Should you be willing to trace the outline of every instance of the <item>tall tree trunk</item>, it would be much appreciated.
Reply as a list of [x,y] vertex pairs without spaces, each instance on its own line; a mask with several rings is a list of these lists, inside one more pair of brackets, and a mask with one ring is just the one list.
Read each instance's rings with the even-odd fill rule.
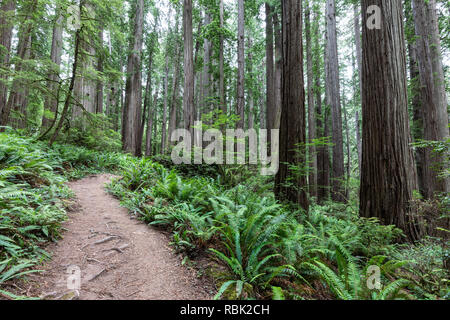
[[351,159],[350,142],[349,125],[346,107],[345,100],[345,90],[344,92],[343,106],[344,120],[345,125],[346,143],[347,160],[346,169],[346,177],[345,196],[348,202],[349,199],[350,188],[351,168]]
[[[420,98],[423,108],[423,113],[424,139],[430,141],[444,141],[448,139],[449,135],[447,104],[448,104],[445,90],[445,83],[441,53],[441,49],[435,0],[413,0],[413,9],[417,41],[416,46],[417,60],[419,69],[421,93]],[[424,149],[423,182],[423,189],[425,198],[429,199],[434,197],[436,192],[441,192],[448,193],[450,190],[450,178],[443,179],[438,177],[439,171],[445,169],[441,166],[445,163],[444,159],[445,155],[436,155],[431,148]]]
[[[12,108],[14,116],[10,121],[10,125],[15,128],[26,128],[27,120],[27,110],[29,90],[29,85],[22,80],[15,80],[13,84],[19,84],[18,89],[10,96],[12,103]],[[30,60],[32,57],[32,35],[28,34],[28,39],[19,38],[19,47],[21,47],[21,42],[26,41],[27,45],[25,55],[23,58],[25,60]],[[21,61],[20,71],[25,71],[28,69],[26,64],[24,65]]]
[[245,113],[245,91],[244,87],[245,75],[245,51],[244,47],[245,43],[245,24],[244,13],[245,9],[244,4],[244,0],[238,0],[238,51],[237,55],[238,63],[237,91],[237,105],[236,112],[240,119],[237,123],[237,128],[244,129]]
[[316,197],[317,193],[316,189],[317,183],[317,161],[316,148],[314,145],[314,141],[316,138],[316,122],[315,117],[314,94],[314,87],[312,54],[311,33],[311,13],[310,0],[306,1],[305,14],[305,28],[306,46],[307,68],[307,83],[308,105],[308,140],[310,144],[309,153],[309,163],[310,167],[309,180],[309,191],[310,197]]
[[[96,106],[95,111],[98,115],[104,112],[104,105],[103,96],[104,92],[103,81],[99,79],[96,84],[96,102],[95,100]],[[104,59],[103,54],[104,53],[100,52],[97,63],[97,70],[100,74],[100,76],[103,72],[104,67],[103,66]],[[101,47],[102,49],[104,40],[103,35],[103,27],[102,24],[99,28],[98,35],[100,49]]]
[[166,144],[167,140],[166,135],[167,137],[167,120],[168,98],[168,89],[169,67],[169,56],[167,53],[166,57],[165,68],[164,89],[164,97],[163,110],[162,125],[161,146],[161,153],[165,155],[167,145]]
[[[248,129],[253,129],[254,127],[254,83],[252,83],[252,84],[248,89],[249,110],[248,111]],[[249,76],[253,78],[253,55],[251,49],[253,44],[252,40],[249,35],[247,40],[248,48],[248,54],[247,52],[248,58],[247,56],[248,64],[247,68]]]
[[[14,0],[3,0],[0,7],[0,45],[2,48],[0,51],[0,69],[8,70],[9,66],[13,27],[14,25],[12,19],[15,13],[16,1]],[[0,115],[7,102],[8,87],[5,82],[8,78],[8,75],[3,74],[3,70],[0,74]]]
[[274,62],[274,42],[273,19],[273,10],[270,4],[266,2],[265,6],[266,16],[266,128],[269,130],[274,128],[275,116],[276,116],[275,93]]
[[282,93],[282,76],[283,60],[283,56],[282,49],[283,51],[282,38],[282,27],[277,12],[273,16],[275,35],[275,81],[275,115],[274,128],[279,130],[280,126],[281,117]]
[[[13,71],[16,73],[21,72],[24,67],[22,62],[30,53],[32,31],[34,27],[32,16],[34,14],[38,4],[37,0],[33,0],[28,5],[26,12],[26,16],[23,21],[26,21],[20,29],[19,40],[17,51],[17,56],[18,60]],[[11,110],[18,110],[22,100],[22,97],[28,87],[21,79],[14,79],[6,105],[2,108],[0,116],[0,126],[7,126],[9,119]],[[4,130],[1,127],[0,131]]]
[[123,122],[124,131],[123,144],[123,150],[138,156],[140,156],[138,144],[143,143],[139,139],[139,135],[141,120],[142,94],[141,56],[142,52],[143,36],[144,0],[135,0],[135,16],[132,45],[131,46],[131,51],[128,57],[127,73],[126,92]]
[[357,146],[358,158],[360,174],[361,174],[362,166],[362,148],[361,133],[360,120],[360,116],[359,111],[356,111],[355,117],[356,127],[356,134]]
[[361,14],[359,11],[359,6],[356,2],[353,7],[354,9],[354,29],[355,47],[357,60],[358,70],[358,81],[360,93],[360,96],[362,90],[361,83],[362,61],[361,37],[361,29],[360,20]]
[[[306,124],[305,113],[305,99],[303,69],[302,17],[302,0],[282,0],[283,51],[283,76],[282,86],[283,90],[282,101],[283,99],[280,132],[280,167],[275,180],[275,193],[278,200],[288,200],[298,204],[307,212],[309,208],[307,192],[307,183],[305,175],[298,176],[290,167],[290,165],[296,165],[305,163]],[[298,146],[300,144],[300,152],[297,152]],[[289,186],[285,184],[293,184]]]
[[219,7],[219,20],[221,30],[219,40],[219,93],[220,105],[220,109],[223,115],[227,115],[227,109],[225,101],[225,86],[224,63],[224,38],[223,34],[224,24],[224,0],[220,0]]
[[331,107],[332,119],[332,134],[333,150],[332,173],[332,199],[335,201],[341,202],[345,201],[344,192],[342,185],[342,182],[344,178],[344,163],[343,140],[342,120],[340,96],[339,71],[337,40],[336,23],[335,0],[327,0],[327,8],[326,12],[327,20],[327,52],[328,56],[327,75],[327,85],[329,92],[329,103]]
[[[420,77],[417,59],[415,27],[412,4],[412,0],[406,0],[404,4],[405,15],[406,19],[405,30],[409,60],[410,86],[410,101],[413,113],[412,134],[414,142],[424,139],[423,114],[423,107],[421,97]],[[423,196],[425,193],[424,180],[425,180],[423,167],[425,159],[425,151],[422,147],[415,150],[415,159],[417,170],[419,190]]]
[[194,119],[194,78],[193,43],[192,8],[192,0],[184,0],[183,22],[184,36],[184,75],[185,73],[184,84],[183,111],[184,127],[186,130],[193,131]]
[[[72,94],[73,94],[78,68],[81,37],[82,31],[83,33],[84,26],[80,26],[82,27],[75,32],[74,60],[72,67],[72,74],[71,79],[65,101],[61,116],[52,136],[49,141],[50,147],[54,143],[59,133],[68,114],[69,109],[71,102],[73,98]],[[83,7],[85,1],[81,0],[79,5],[80,11]]]
[[[152,155],[152,144],[153,138],[152,140],[153,128],[153,119],[155,114],[157,110],[157,103],[159,91],[159,84],[157,84],[154,96],[153,104],[148,106],[147,111],[148,109],[147,124],[146,132],[145,155],[148,157]],[[146,95],[146,102],[150,104],[151,96],[151,91],[149,88],[148,93],[148,95]]]
[[[420,238],[422,233],[418,218],[414,216],[410,209],[410,202],[413,196],[413,190],[417,190],[417,178],[411,143],[408,109],[406,71],[405,38],[404,39],[402,2],[395,0],[362,0],[362,11],[366,13],[369,6],[376,5],[380,8],[383,19],[381,29],[375,29],[363,28],[362,37],[363,58],[362,77],[363,143],[363,151],[360,198],[360,213],[362,217],[376,217],[385,225],[395,225],[403,230],[411,241]],[[363,25],[367,25],[368,16],[364,15],[363,20]]]
[[[75,104],[72,109],[72,119],[76,119],[82,117],[85,112],[92,113],[96,113],[97,97],[97,81],[92,79],[97,75],[92,72],[97,69],[96,56],[96,51],[93,34],[95,31],[92,25],[88,25],[81,36],[80,45],[78,73],[75,84],[74,93]],[[92,22],[93,19],[92,14],[94,11],[92,1],[85,1],[81,13],[82,19],[87,20]],[[82,119],[82,126],[85,127],[85,119]]]
[[59,8],[56,13],[55,17],[56,17],[53,28],[52,44],[51,49],[51,55],[50,57],[53,64],[52,69],[49,75],[49,80],[47,84],[47,88],[49,93],[45,100],[44,107],[44,113],[42,121],[42,127],[46,129],[54,118],[54,116],[50,119],[46,117],[45,110],[49,110],[53,115],[56,114],[56,110],[58,106],[57,95],[57,89],[59,86],[58,78],[60,73],[60,68],[62,57],[62,46],[63,24],[64,18],[61,13],[61,9]]
[[[147,124],[151,123],[152,112],[150,104],[152,96],[152,83],[153,61],[153,47],[152,49],[153,44],[150,44],[149,53],[149,57],[147,73],[147,78],[145,91],[144,102],[144,107],[142,115],[141,124],[139,135],[140,136],[139,140],[142,141],[146,122]],[[148,149],[147,146],[147,139],[146,142],[146,153]],[[140,152],[142,153],[142,149]],[[148,129],[147,132],[148,134]]]
[[[169,132],[168,137],[176,130],[177,114],[177,105],[178,99],[177,101],[179,91],[180,75],[179,69],[181,57],[181,50],[178,48],[181,48],[181,44],[177,44],[176,54],[174,60],[174,70],[172,88],[172,96],[170,109],[169,128]],[[166,145],[170,146],[170,143],[166,141]]]
[[[322,139],[328,136],[328,131],[325,130],[327,118],[325,115],[326,107],[325,109],[322,103],[322,88],[321,77],[322,77],[321,48],[319,33],[320,29],[319,17],[321,16],[319,5],[315,2],[314,9],[314,17],[313,21],[314,31],[314,52],[313,56],[314,60],[314,80],[315,84],[314,88],[316,112],[316,129],[317,137]],[[317,197],[318,203],[323,203],[323,201],[328,199],[329,189],[329,157],[328,146],[324,145],[319,145],[317,148]]]
[[[362,63],[361,34],[361,30],[360,19],[361,16],[358,3],[355,3],[353,7],[354,9],[354,31],[355,47],[358,72],[357,86],[354,91],[354,103],[356,107],[357,101],[357,95],[361,101],[362,83],[361,81]],[[361,174],[362,149],[361,142],[359,116],[359,109],[356,113],[356,140],[358,156],[358,165],[359,171]],[[353,74],[355,74],[354,57],[353,55]]]
[[[210,97],[210,82],[211,77],[210,64],[212,52],[212,43],[209,39],[205,38],[204,41],[204,52],[203,75],[202,86],[203,88],[202,101],[201,105],[204,113],[208,113],[212,111],[211,104],[209,101]],[[205,16],[204,27],[206,28],[211,22],[211,14],[206,9]]]

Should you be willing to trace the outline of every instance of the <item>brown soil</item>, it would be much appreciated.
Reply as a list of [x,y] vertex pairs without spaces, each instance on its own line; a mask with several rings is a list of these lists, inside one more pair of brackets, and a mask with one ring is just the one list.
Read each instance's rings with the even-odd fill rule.
[[[112,175],[101,175],[86,178],[69,184],[76,195],[79,206],[74,212],[69,214],[69,220],[62,226],[68,230],[63,233],[63,239],[45,249],[52,254],[52,260],[41,268],[45,272],[30,275],[28,286],[32,285],[27,293],[46,299],[116,300],[145,300],[202,300],[211,299],[213,294],[211,285],[205,280],[197,278],[197,271],[189,269],[181,264],[182,258],[174,254],[168,244],[169,240],[167,236],[132,217],[125,208],[120,207],[119,202],[104,190],[104,185],[110,181]],[[81,287],[79,291],[69,290],[67,284],[68,266],[79,266],[81,273]]]

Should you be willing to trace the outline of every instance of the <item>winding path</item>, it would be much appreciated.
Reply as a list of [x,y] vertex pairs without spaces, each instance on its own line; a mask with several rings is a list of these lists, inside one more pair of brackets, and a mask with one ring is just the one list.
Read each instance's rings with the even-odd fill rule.
[[[70,214],[67,222],[62,225],[65,229],[63,239],[45,249],[52,253],[52,258],[43,268],[45,272],[31,275],[29,280],[33,288],[32,293],[45,299],[115,300],[139,300],[143,299],[154,300],[203,300],[212,298],[211,286],[196,277],[196,271],[181,265],[181,258],[173,253],[168,244],[169,240],[164,234],[131,217],[125,208],[120,207],[119,202],[105,191],[104,186],[114,176],[108,175],[100,175],[69,183],[69,185],[76,195],[78,202],[78,208]],[[68,266],[78,266],[81,273],[81,289],[77,291],[67,290]]]

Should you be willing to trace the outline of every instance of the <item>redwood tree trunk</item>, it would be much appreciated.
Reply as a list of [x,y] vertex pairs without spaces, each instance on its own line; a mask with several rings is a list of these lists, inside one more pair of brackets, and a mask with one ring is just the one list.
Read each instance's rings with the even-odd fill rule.
[[[370,5],[377,5],[381,10],[383,21],[381,29],[375,29],[363,28],[362,46],[363,50],[362,74],[363,146],[360,200],[360,214],[364,217],[377,217],[383,224],[395,225],[403,230],[410,240],[419,239],[422,233],[418,218],[413,215],[409,207],[413,194],[413,190],[417,190],[417,178],[411,143],[408,109],[406,69],[405,41],[403,27],[403,19],[402,2],[395,0],[362,0],[362,9],[365,13]],[[366,25],[367,18],[365,14],[362,25]]]
[[238,0],[238,66],[237,89],[237,104],[236,113],[240,118],[237,124],[237,128],[244,129],[245,113],[245,93],[244,89],[245,61],[245,51],[244,47],[245,43],[245,30],[244,7],[244,0]]
[[329,99],[328,103],[331,107],[332,121],[332,134],[333,150],[332,173],[332,200],[341,202],[345,201],[344,192],[342,185],[344,177],[344,163],[343,140],[342,118],[340,96],[339,71],[336,24],[335,0],[327,0],[327,46],[328,62],[327,66],[328,70],[327,75],[327,87],[329,91]]
[[192,131],[194,123],[194,72],[193,49],[193,36],[192,13],[192,0],[184,0],[183,22],[184,30],[184,76],[185,74],[184,83],[183,114],[184,122],[184,128],[187,130]]
[[[0,68],[5,68],[3,69],[8,70],[10,57],[11,46],[13,25],[12,18],[15,12],[15,0],[3,0],[1,4],[0,11],[0,46],[3,46],[3,48],[0,52]],[[7,81],[8,76],[3,74],[3,71],[0,75],[0,115],[2,110],[6,104],[7,100],[7,85],[3,81]]]
[[141,62],[141,58],[143,39],[144,0],[136,0],[135,7],[134,35],[130,53],[128,57],[127,73],[126,92],[125,103],[123,112],[124,112],[123,130],[124,134],[123,139],[123,150],[140,157],[138,144],[142,143],[139,138],[140,127],[141,123],[142,88]]
[[275,76],[274,74],[275,80],[275,112],[275,117],[274,128],[279,130],[280,126],[281,116],[282,94],[282,90],[281,86],[282,80],[283,56],[282,49],[283,51],[282,44],[282,27],[280,23],[280,20],[276,12],[273,16],[274,23],[275,37]]
[[[275,191],[276,197],[280,200],[287,200],[298,204],[307,212],[309,208],[307,192],[307,182],[305,176],[294,173],[290,166],[291,165],[305,164],[306,123],[304,82],[303,71],[302,15],[302,0],[282,0],[283,49],[282,106],[280,134],[280,168],[275,180]],[[298,145],[303,146],[298,152]]]
[[313,73],[312,51],[311,30],[311,11],[310,0],[306,1],[305,14],[305,26],[306,46],[307,68],[307,83],[308,105],[308,141],[311,145],[309,149],[309,161],[310,169],[308,185],[309,183],[309,191],[310,197],[316,197],[317,193],[316,191],[317,181],[317,161],[316,148],[313,144],[316,137],[316,122],[315,117],[314,94],[313,88],[314,84]]
[[161,153],[165,155],[167,145],[166,144],[167,140],[166,135],[167,137],[167,120],[168,98],[168,86],[169,68],[168,63],[169,65],[169,56],[167,53],[166,58],[165,67],[164,88],[164,99],[163,108],[162,125],[161,146]]
[[274,64],[274,43],[273,20],[273,14],[271,5],[268,3],[265,4],[266,16],[266,123],[266,129],[274,129],[275,113],[275,99]]
[[[430,141],[445,141],[449,136],[447,105],[447,101],[441,53],[441,49],[435,0],[423,1],[425,0],[413,0],[413,10],[415,22],[417,63],[418,61],[421,94],[420,99],[422,103],[423,113],[424,139]],[[436,155],[431,148],[425,148],[424,153],[423,176],[423,190],[425,198],[433,198],[436,192],[441,192],[448,193],[450,189],[450,179],[444,179],[438,178],[439,171],[444,169],[442,166],[445,156]]]
[[[227,109],[225,101],[225,88],[224,65],[224,37],[221,31],[219,41],[219,90],[220,108],[223,115],[227,115]],[[220,0],[219,7],[219,14],[220,26],[221,30],[224,28],[224,4],[223,0]]]

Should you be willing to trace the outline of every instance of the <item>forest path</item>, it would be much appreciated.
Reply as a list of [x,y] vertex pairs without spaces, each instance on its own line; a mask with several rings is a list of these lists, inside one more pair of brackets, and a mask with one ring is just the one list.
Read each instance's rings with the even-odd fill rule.
[[[79,205],[75,212],[69,213],[69,220],[62,225],[68,230],[63,232],[63,238],[45,249],[52,254],[52,259],[42,268],[45,272],[30,275],[29,280],[32,287],[31,293],[44,299],[116,300],[139,300],[143,299],[154,300],[204,300],[213,298],[209,286],[196,277],[196,272],[181,265],[181,258],[173,253],[169,246],[167,236],[137,220],[133,220],[126,209],[120,206],[118,201],[106,192],[104,187],[114,176],[105,174],[68,183],[76,195]],[[69,290],[67,283],[69,266],[78,266],[81,271],[81,289],[77,292]]]

